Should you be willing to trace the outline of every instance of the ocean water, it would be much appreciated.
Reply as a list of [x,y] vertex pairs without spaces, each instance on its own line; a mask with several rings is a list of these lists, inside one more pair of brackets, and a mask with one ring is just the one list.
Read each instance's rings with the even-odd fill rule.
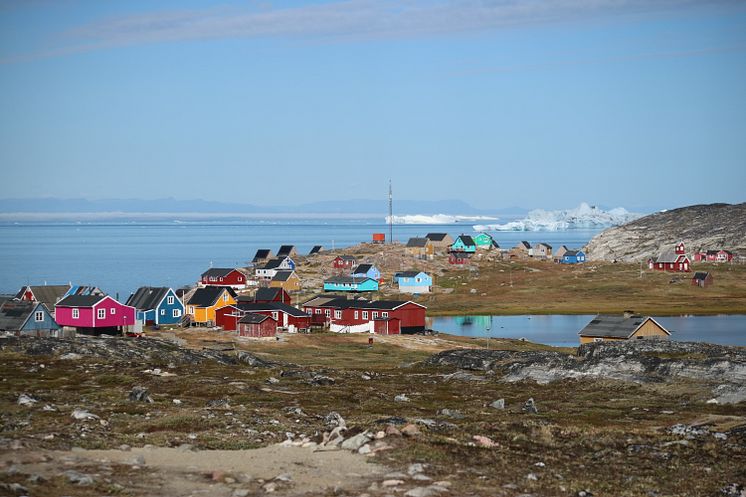
[[[26,223],[0,224],[0,293],[13,293],[26,284],[53,284],[72,283],[98,286],[106,292],[124,299],[142,285],[178,287],[196,282],[208,267],[244,266],[259,248],[271,248],[275,253],[281,244],[294,244],[301,254],[306,254],[313,245],[341,248],[371,240],[372,233],[389,231],[381,219],[356,219],[301,219],[236,221],[158,222]],[[582,247],[601,229],[575,229],[555,232],[503,232],[491,233],[502,247],[512,247],[522,239],[534,243],[542,241],[554,246]],[[429,232],[447,232],[453,236],[473,232],[471,224],[394,225],[394,239],[405,243],[411,236],[423,236]]]

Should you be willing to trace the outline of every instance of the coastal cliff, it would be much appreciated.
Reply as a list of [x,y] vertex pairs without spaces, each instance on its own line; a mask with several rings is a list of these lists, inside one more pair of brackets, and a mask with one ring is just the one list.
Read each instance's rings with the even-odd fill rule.
[[724,249],[746,254],[746,203],[740,204],[716,204],[688,206],[649,215],[623,225],[606,230],[593,238],[586,247],[586,252],[590,260],[600,260],[632,262],[643,260],[673,247],[676,242],[684,241],[688,254],[695,250]]

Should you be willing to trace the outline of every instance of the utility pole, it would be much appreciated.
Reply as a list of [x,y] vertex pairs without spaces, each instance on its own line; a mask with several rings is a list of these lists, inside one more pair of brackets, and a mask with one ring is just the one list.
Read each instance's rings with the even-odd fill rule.
[[391,178],[389,184],[389,244],[393,244],[393,206],[392,187]]

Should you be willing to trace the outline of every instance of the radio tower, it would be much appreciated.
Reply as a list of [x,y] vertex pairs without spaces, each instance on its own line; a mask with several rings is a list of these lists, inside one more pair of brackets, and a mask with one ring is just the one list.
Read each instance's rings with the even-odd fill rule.
[[391,179],[389,182],[389,244],[393,244],[393,203],[392,190]]

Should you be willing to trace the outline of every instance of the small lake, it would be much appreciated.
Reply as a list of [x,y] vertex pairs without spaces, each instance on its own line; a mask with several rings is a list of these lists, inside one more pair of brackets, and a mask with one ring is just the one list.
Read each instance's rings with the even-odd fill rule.
[[[587,315],[534,315],[500,316],[496,315],[437,317],[430,318],[428,326],[432,329],[441,332],[468,337],[523,338],[532,342],[556,346],[576,347],[579,343],[578,332],[594,318],[595,314]],[[725,345],[746,346],[746,314],[732,315],[659,317],[652,317],[672,333],[671,339],[679,341],[701,341]]]

